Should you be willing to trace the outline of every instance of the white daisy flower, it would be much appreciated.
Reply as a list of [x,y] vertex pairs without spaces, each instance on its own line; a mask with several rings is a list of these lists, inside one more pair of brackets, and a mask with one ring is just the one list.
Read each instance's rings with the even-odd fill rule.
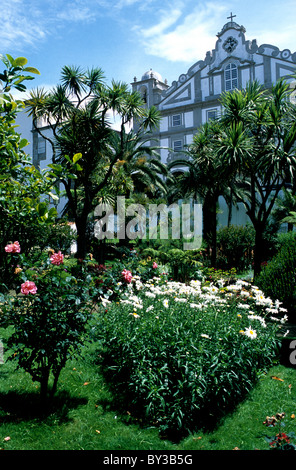
[[257,337],[257,335],[256,330],[255,330],[250,327],[248,328],[246,328],[244,334],[249,337],[253,339]]

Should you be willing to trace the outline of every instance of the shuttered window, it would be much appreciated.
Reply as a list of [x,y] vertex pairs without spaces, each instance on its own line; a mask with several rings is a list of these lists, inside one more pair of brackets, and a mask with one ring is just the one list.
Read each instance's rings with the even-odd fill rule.
[[225,71],[225,90],[228,91],[238,88],[238,70],[236,65],[232,63],[226,66]]

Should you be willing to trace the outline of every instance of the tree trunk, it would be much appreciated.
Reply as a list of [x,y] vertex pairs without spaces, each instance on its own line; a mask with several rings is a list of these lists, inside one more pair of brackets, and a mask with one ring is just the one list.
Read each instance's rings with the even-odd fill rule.
[[77,252],[76,257],[79,259],[85,259],[87,252],[88,244],[87,233],[87,218],[79,218],[76,220],[77,238]]
[[[85,259],[87,252],[88,254],[90,239],[89,241],[87,230],[88,222],[88,218],[92,207],[91,203],[90,192],[85,187],[85,199],[83,208],[81,213],[79,214],[76,213],[75,220],[77,232],[77,252],[76,257],[79,259]],[[76,210],[77,212],[77,207]]]
[[264,247],[264,239],[263,241],[264,227],[260,224],[256,224],[256,226],[254,226],[255,230],[255,237],[254,258],[254,279],[260,274],[262,262],[264,261],[263,257],[265,252]]
[[65,365],[65,362],[67,361],[63,361],[62,363],[57,369],[54,375],[54,380],[53,385],[51,391],[51,397],[54,397],[55,394],[57,389],[57,386],[60,374],[62,369]]
[[204,199],[203,208],[203,238],[208,247],[211,264],[213,267],[216,266],[217,242],[217,202],[218,198],[214,195],[210,194],[207,194]]
[[44,367],[42,370],[42,376],[40,380],[40,387],[41,385],[40,392],[40,397],[42,402],[44,402],[47,400],[48,384],[50,371],[48,367]]

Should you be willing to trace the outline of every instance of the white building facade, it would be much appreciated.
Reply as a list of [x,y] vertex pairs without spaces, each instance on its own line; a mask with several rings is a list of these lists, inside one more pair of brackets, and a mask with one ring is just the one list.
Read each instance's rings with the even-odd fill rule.
[[[289,49],[280,50],[277,46],[266,44],[258,45],[256,40],[247,40],[245,35],[246,29],[235,22],[231,13],[230,21],[226,23],[218,34],[215,47],[212,51],[207,52],[205,58],[195,63],[175,81],[169,86],[159,73],[153,70],[146,71],[139,81],[136,77],[131,85],[133,91],[138,90],[141,94],[147,107],[156,106],[161,113],[162,119],[159,127],[153,135],[161,149],[160,154],[162,163],[169,163],[180,158],[180,152],[188,145],[192,143],[194,135],[202,124],[215,117],[221,112],[220,97],[222,92],[245,87],[249,81],[257,80],[268,89],[280,78],[285,78],[289,81],[296,70],[296,52],[292,53]],[[30,155],[35,166],[41,169],[46,169],[52,158],[52,151],[50,143],[39,135],[33,127],[31,118],[24,112],[18,114],[17,123],[19,127],[19,131],[29,142],[26,152]],[[241,225],[250,221],[241,209],[232,208],[232,223]],[[228,209],[223,198],[220,198],[220,213],[218,219],[219,225],[226,225],[228,218]],[[44,135],[52,138],[52,130],[44,123],[39,123]],[[60,214],[66,202],[65,198],[61,198],[57,207]]]
[[[179,152],[192,142],[194,135],[199,127],[209,120],[219,115],[221,108],[219,100],[222,93],[237,88],[245,88],[248,82],[256,80],[266,88],[270,88],[279,78],[291,79],[290,75],[296,71],[296,52],[292,53],[289,49],[280,50],[277,46],[266,44],[258,45],[256,40],[247,40],[245,35],[246,29],[233,21],[232,14],[229,22],[224,25],[222,29],[217,35],[215,49],[206,53],[206,57],[194,64],[175,81],[170,86],[164,81],[159,73],[152,70],[145,73],[140,80],[134,79],[132,89],[140,92],[148,106],[155,105],[161,113],[162,118],[160,126],[155,134],[158,144],[162,148],[160,152],[162,163],[168,163],[180,158]],[[233,210],[232,223],[244,224],[248,221],[248,217],[243,215],[242,211]],[[227,220],[227,212],[225,202],[221,199],[219,221],[224,226]]]

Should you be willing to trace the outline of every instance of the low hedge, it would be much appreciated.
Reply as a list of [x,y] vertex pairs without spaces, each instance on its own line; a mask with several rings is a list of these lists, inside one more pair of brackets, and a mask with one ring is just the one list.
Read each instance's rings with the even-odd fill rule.
[[291,236],[282,242],[282,245],[277,254],[264,266],[263,266],[260,274],[255,281],[258,286],[268,295],[279,300],[288,311],[290,321],[296,324],[296,240],[295,236]]

